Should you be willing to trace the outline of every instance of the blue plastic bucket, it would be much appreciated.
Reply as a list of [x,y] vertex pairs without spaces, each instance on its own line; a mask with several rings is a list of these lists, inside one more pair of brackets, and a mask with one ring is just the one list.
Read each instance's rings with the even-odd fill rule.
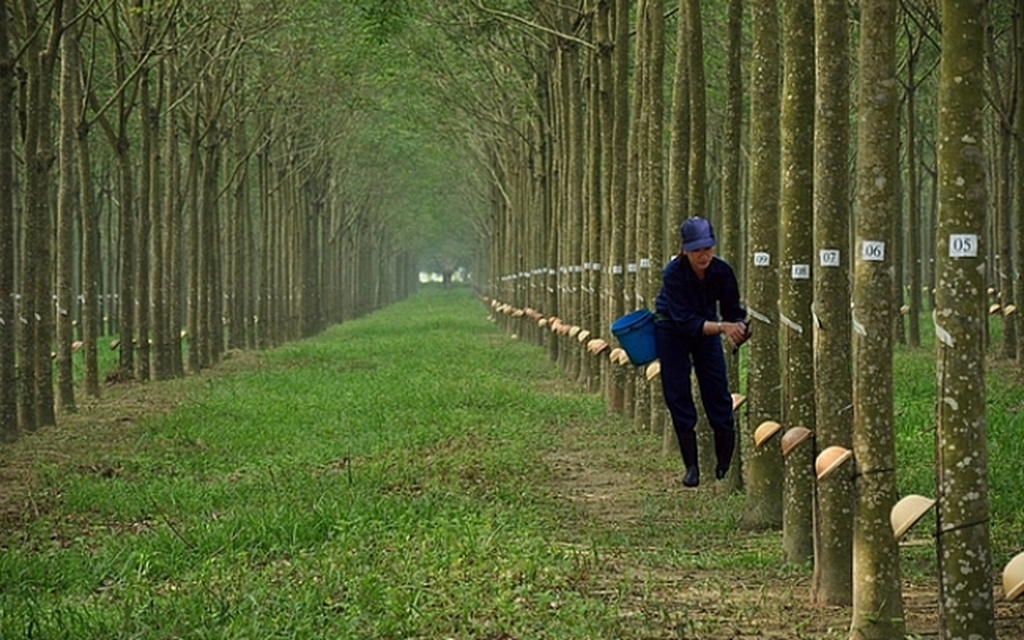
[[647,309],[640,309],[624,316],[615,321],[611,326],[612,333],[616,337],[634,365],[641,366],[653,361],[657,358],[655,343],[655,323],[654,314]]

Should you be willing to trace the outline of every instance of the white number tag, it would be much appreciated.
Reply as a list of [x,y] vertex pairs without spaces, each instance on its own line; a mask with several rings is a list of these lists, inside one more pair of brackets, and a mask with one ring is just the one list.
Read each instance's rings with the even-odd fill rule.
[[973,258],[978,256],[978,236],[975,234],[951,234],[949,237],[949,257],[954,258]]
[[864,240],[862,244],[861,256],[864,261],[885,261],[885,242],[881,241],[870,241]]
[[841,254],[839,249],[823,249],[819,251],[820,265],[824,267],[839,267],[841,262]]

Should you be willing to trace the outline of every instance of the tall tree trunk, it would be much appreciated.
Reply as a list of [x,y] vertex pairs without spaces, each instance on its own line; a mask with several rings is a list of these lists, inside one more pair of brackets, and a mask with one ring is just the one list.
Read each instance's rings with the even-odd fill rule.
[[137,250],[136,221],[136,192],[134,182],[134,164],[131,157],[127,121],[131,105],[122,104],[120,116],[121,121],[115,144],[120,179],[119,194],[120,203],[118,237],[119,277],[118,296],[119,372],[121,376],[132,377],[135,367],[135,351],[134,347],[135,321],[136,289],[135,276],[137,268],[136,257]]
[[[592,49],[588,59],[587,73],[590,77],[586,130],[586,145],[587,153],[584,192],[587,223],[585,273],[588,315],[591,324],[603,333],[606,315],[602,306],[602,295],[606,282],[601,262],[602,258],[603,238],[607,231],[603,216],[605,194],[602,167],[604,158],[607,154],[604,138],[601,134],[604,121],[604,113],[608,108],[604,96],[605,88],[600,81],[604,67],[606,53]],[[588,390],[595,391],[599,388],[606,367],[604,359],[597,359],[592,369],[592,375],[588,381]],[[587,32],[591,40],[597,43],[599,34],[595,11],[587,13],[592,17],[586,23]]]
[[[168,372],[171,377],[184,377],[185,371],[182,349],[183,344],[182,329],[186,326],[185,293],[183,286],[185,271],[184,217],[183,213],[187,195],[181,192],[181,171],[182,165],[180,147],[176,133],[181,123],[180,109],[170,109],[165,119],[166,130],[164,140],[165,149],[164,158],[167,168],[165,180],[165,213],[167,217],[164,280],[163,285],[167,303],[167,326]],[[168,63],[166,95],[169,101],[178,97],[178,60],[172,55]],[[177,29],[172,25],[170,31],[172,40]]]
[[[817,321],[814,325],[815,422],[816,444],[821,448],[836,445],[852,448],[850,344],[849,166],[849,34],[847,0],[817,0],[816,5],[816,119],[814,127],[815,163],[814,176],[814,237],[819,256],[814,274],[814,296]],[[817,487],[815,554],[812,596],[816,604],[846,606],[852,603],[852,537],[853,481],[848,475],[836,474]]]
[[[707,112],[703,44],[703,22],[700,0],[686,0],[685,22],[687,27],[687,41],[686,46],[689,89],[689,137],[687,204],[688,216],[712,217],[707,195]],[[698,388],[695,384],[692,388],[698,419],[696,431],[699,466],[709,468],[716,464],[713,434],[710,428],[700,398]]]
[[[260,276],[258,286],[259,301],[257,311],[256,331],[258,344],[262,349],[270,346],[270,333],[272,309],[271,297],[272,291],[272,258],[270,252],[272,240],[271,214],[273,203],[272,180],[273,172],[270,160],[270,148],[269,140],[263,140],[257,156],[259,207],[260,219],[259,217],[261,245],[259,253],[260,259],[258,272]],[[344,237],[340,237],[338,242],[341,254],[345,255]],[[265,136],[269,137],[269,132],[264,132]],[[347,305],[343,302],[343,312]]]
[[207,368],[215,364],[220,353],[217,342],[217,333],[222,329],[220,303],[218,288],[219,240],[218,209],[220,154],[220,132],[214,125],[210,125],[202,137],[205,147],[202,173],[197,248],[200,253],[198,262],[199,310],[199,334],[202,338],[199,360],[199,368]]
[[901,595],[898,547],[888,518],[895,501],[895,431],[893,402],[892,275],[897,257],[892,252],[892,216],[898,172],[897,139],[898,82],[895,77],[895,0],[862,0],[862,28],[859,51],[858,130],[856,190],[858,215],[856,234],[853,302],[854,306],[854,415],[853,450],[858,469],[858,493],[854,518],[854,566],[853,615],[850,635],[853,640],[902,638],[905,628]]
[[188,371],[198,373],[205,365],[203,358],[207,339],[200,321],[204,307],[201,272],[201,253],[203,248],[200,244],[201,238],[202,214],[200,186],[200,175],[203,170],[202,166],[199,106],[196,104],[190,123],[189,157],[185,193],[187,194],[189,219],[187,224],[188,234],[186,240],[185,253],[188,265],[187,324],[188,351],[187,355]]
[[[689,37],[686,17],[688,0],[679,0],[677,15],[676,48],[676,56],[673,75],[668,174],[667,210],[669,218],[667,222],[670,230],[677,230],[690,211],[688,198],[691,125],[689,64],[690,58],[688,45]],[[668,233],[664,252],[670,256],[677,252],[679,240],[678,233]],[[658,265],[659,270],[665,265]]]
[[1011,189],[1014,178],[1012,170],[1013,127],[1004,121],[1000,126],[1000,133],[996,137],[996,157],[993,163],[993,185],[997,192],[994,209],[995,214],[994,233],[997,248],[996,275],[1002,334],[998,352],[1000,357],[1007,359],[1015,358],[1017,350],[1016,320],[1008,310],[1015,309],[1013,283],[1014,266],[1012,233],[1013,235]]
[[[676,55],[673,72],[668,161],[666,212],[667,231],[664,235],[662,250],[663,260],[652,267],[657,271],[659,288],[663,269],[668,261],[679,252],[680,244],[679,227],[690,214],[689,208],[691,128],[690,90],[692,86],[689,67],[690,63],[689,32],[687,17],[689,0],[679,0],[676,15]],[[679,456],[677,436],[674,429],[666,427],[663,431],[663,454],[671,456]]]
[[[17,412],[18,392],[15,342],[16,338],[16,326],[14,300],[15,270],[14,199],[13,189],[0,189],[0,441],[7,442],[15,440],[18,435],[18,417]],[[10,42],[11,28],[10,20],[11,2],[0,0],[0,184],[14,185],[14,121],[13,114],[15,83],[15,66]]]
[[[628,155],[628,114],[629,10],[630,0],[614,0],[614,2],[599,2],[598,37],[608,45],[610,55],[603,62],[601,81],[606,80],[604,96],[608,109],[603,114],[602,133],[606,141],[604,146],[609,150],[603,170],[606,185],[605,198],[608,244],[604,257],[607,263],[606,271],[609,275],[606,319],[609,324],[624,313],[623,293],[624,289],[623,267],[625,243],[626,167]],[[606,380],[606,401],[610,411],[619,412],[623,410],[624,395],[620,376],[610,374]]]
[[[647,131],[649,115],[644,103],[647,96],[644,86],[647,81],[648,69],[646,49],[649,45],[649,29],[643,17],[646,10],[646,1],[638,0],[636,13],[637,17],[632,78],[632,104],[629,111],[626,174],[624,260],[624,286],[623,297],[627,311],[643,307],[642,294],[638,288],[639,238],[639,233],[646,233],[646,222],[641,209],[646,207],[648,192],[640,187],[646,172],[645,162],[642,158],[646,153],[646,144],[640,133]],[[644,429],[648,415],[646,404],[647,396],[638,387],[643,379],[628,367],[623,372],[625,387],[624,409],[627,420],[638,421],[637,428]]]
[[248,193],[248,152],[244,125],[235,126],[232,137],[234,158],[238,169],[235,176],[230,223],[230,237],[228,243],[228,263],[231,273],[230,283],[226,303],[226,313],[228,320],[227,349],[244,349],[246,342],[246,308],[248,285],[246,229],[246,219],[250,215]]
[[[719,228],[719,254],[734,267],[739,282],[745,282],[743,251],[744,228],[742,211],[741,172],[742,109],[743,103],[742,72],[743,0],[729,0],[727,22],[726,99],[722,140],[722,165],[720,190],[722,214]],[[734,451],[734,459],[726,480],[731,489],[739,489],[742,484],[742,468],[741,461],[743,448],[739,443],[750,440],[738,436],[739,441]],[[741,387],[739,353],[735,350],[727,351],[729,388],[739,391]],[[745,433],[746,426],[737,415],[737,434]]]
[[942,5],[942,60],[940,66],[938,137],[939,216],[935,323],[938,394],[937,411],[937,449],[938,533],[936,549],[939,572],[940,637],[947,638],[995,638],[989,523],[985,402],[985,357],[981,328],[985,320],[983,267],[987,259],[983,244],[986,226],[986,160],[983,152],[985,93],[984,87],[983,28],[986,18],[985,1],[943,0]]
[[[1024,0],[1017,0],[1013,17],[1013,46],[1016,83],[1016,110],[1014,119],[1017,129],[1014,141],[1015,170],[1012,196],[1017,214],[1015,221],[1015,263],[1018,267],[1015,278],[1015,299],[1024,303]],[[1011,316],[1016,319],[1018,336],[1016,360],[1019,366],[1024,365],[1024,313],[1018,312]]]
[[51,347],[55,334],[52,296],[53,240],[53,222],[49,196],[51,168],[54,158],[52,134],[52,103],[53,75],[61,29],[63,0],[57,0],[50,15],[53,21],[48,35],[39,22],[36,3],[25,0],[22,12],[27,21],[27,32],[33,35],[24,55],[27,77],[25,113],[25,229],[22,255],[32,257],[23,261],[22,317],[27,321],[22,327],[21,348],[22,429],[28,431],[55,424],[53,377]]
[[907,314],[908,326],[907,342],[912,347],[919,347],[921,343],[920,334],[920,327],[922,271],[922,250],[921,236],[922,232],[920,168],[918,154],[917,111],[916,104],[918,83],[916,76],[917,62],[923,38],[910,29],[910,20],[904,20],[908,50],[906,67],[907,75],[905,100],[906,106],[906,131],[905,135],[907,154],[906,179],[905,184],[907,195],[907,224],[906,229],[909,276],[907,304],[908,310]]
[[[164,380],[172,377],[171,347],[173,343],[170,317],[171,301],[169,297],[169,283],[167,274],[171,259],[169,252],[168,231],[170,227],[171,208],[176,200],[166,195],[166,191],[176,184],[173,179],[176,169],[168,152],[170,146],[164,141],[162,154],[160,150],[161,110],[171,80],[167,71],[168,63],[164,61],[159,64],[156,85],[158,94],[156,98],[157,105],[152,105],[146,110],[152,130],[154,148],[148,159],[151,164],[150,172],[153,177],[150,197],[152,229],[151,309],[152,313],[151,373],[154,380]],[[161,160],[165,170],[160,172]],[[173,130],[163,127],[165,133]],[[171,118],[171,114],[165,114],[165,118]]]
[[[1001,342],[996,351],[999,357],[1010,359],[1016,357],[1017,345],[1016,319],[1006,309],[1014,309],[1014,272],[1012,219],[1013,141],[1016,124],[1014,100],[1017,92],[1014,82],[1019,82],[1012,59],[1004,66],[1003,61],[997,58],[997,44],[991,19],[984,25],[986,68],[990,81],[986,87],[986,93],[991,96],[990,105],[992,145],[994,152],[989,161],[992,178],[992,208],[994,215],[991,226],[991,234],[994,241],[989,249],[990,259],[987,266],[995,271],[987,282],[994,282],[1002,327]],[[1015,47],[1013,30],[1007,48],[1012,51]],[[988,335],[989,322],[982,325]]]
[[103,326],[103,303],[100,285],[102,277],[100,226],[93,183],[93,168],[89,134],[90,128],[83,99],[84,92],[78,74],[72,78],[74,92],[76,96],[76,119],[77,171],[79,186],[82,228],[81,232],[82,296],[83,385],[86,395],[95,398],[100,395],[99,383],[98,344]]
[[[813,294],[812,270],[813,232],[814,121],[815,111],[814,0],[783,0],[783,98],[781,108],[781,179],[780,314],[783,361],[781,368],[783,383],[783,422],[788,428],[801,427],[815,431],[815,403],[811,306]],[[813,464],[798,464],[804,457],[791,454],[785,467],[783,525],[783,545],[786,561],[802,564],[813,557]],[[811,447],[811,441],[807,441],[802,447]]]
[[[743,253],[743,234],[741,159],[743,90],[742,81],[743,0],[729,0],[727,25],[726,98],[722,144],[721,196],[722,220],[719,226],[719,254],[733,266],[740,283],[745,280]],[[731,363],[730,372],[731,388],[739,389],[738,367]]]
[[710,218],[706,196],[707,116],[706,93],[706,84],[704,68],[703,29],[700,0],[686,0],[686,22],[689,35],[687,43],[689,80],[689,128],[688,203],[689,215],[698,215]]
[[[779,24],[776,0],[755,0],[751,5],[753,25],[751,88],[750,157],[750,198],[748,242],[752,260],[747,271],[747,300],[754,336],[748,346],[748,407],[750,424],[754,429],[764,421],[781,419],[780,376],[778,350],[778,229],[780,174]],[[763,447],[752,452],[747,470],[747,500],[742,521],[746,528],[776,527],[782,524],[783,470],[779,448]]]
[[[647,12],[651,41],[649,49],[648,107],[650,114],[646,135],[648,151],[647,183],[642,187],[649,193],[648,208],[646,213],[648,232],[646,243],[646,254],[648,258],[644,296],[647,304],[653,306],[654,299],[660,289],[662,266],[667,262],[666,235],[665,229],[667,217],[665,210],[664,122],[665,6],[664,0],[649,0]],[[650,431],[657,436],[662,436],[667,430],[667,410],[660,386],[656,383],[649,386],[650,406]]]
[[[138,253],[135,269],[135,289],[134,322],[136,330],[138,350],[134,366],[136,380],[145,381],[150,379],[151,281],[151,235],[152,227],[153,185],[158,179],[155,169],[158,148],[155,138],[156,127],[153,121],[154,106],[150,97],[151,81],[148,63],[143,62],[144,67],[139,76],[140,98],[140,129],[141,139],[139,163],[138,208],[135,245]],[[141,5],[139,1],[136,18],[140,31],[146,28]]]
[[[66,31],[67,37],[62,37],[60,87],[59,180],[57,208],[58,227],[57,232],[57,338],[56,349],[58,406],[65,411],[75,411],[72,340],[74,335],[73,321],[75,240],[74,236],[76,212],[81,210],[76,206],[74,161],[75,127],[77,117],[75,79],[79,72],[77,42],[72,32]],[[77,0],[65,0],[62,29],[68,30],[77,13]]]

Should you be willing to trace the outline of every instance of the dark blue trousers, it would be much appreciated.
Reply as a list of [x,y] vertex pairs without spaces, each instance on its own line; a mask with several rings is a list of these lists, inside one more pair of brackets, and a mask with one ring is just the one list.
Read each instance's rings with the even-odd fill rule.
[[694,430],[697,420],[691,385],[691,371],[695,371],[703,405],[714,435],[719,468],[727,469],[731,460],[735,440],[733,411],[721,338],[717,336],[686,337],[675,329],[671,321],[661,320],[656,323],[655,339],[657,355],[660,361],[663,392],[680,445],[684,463],[688,467],[696,464],[696,448]]

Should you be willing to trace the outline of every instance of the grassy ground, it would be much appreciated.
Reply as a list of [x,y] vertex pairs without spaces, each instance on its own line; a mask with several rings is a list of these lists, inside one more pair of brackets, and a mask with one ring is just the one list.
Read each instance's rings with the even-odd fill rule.
[[[0,450],[0,633],[2,638],[638,638],[844,638],[850,612],[808,605],[809,568],[783,565],[779,532],[746,533],[736,527],[743,497],[720,493],[712,483],[694,492],[678,488],[679,461],[661,454],[661,441],[605,415],[602,399],[567,385],[537,347],[509,338],[486,321],[485,309],[465,292],[430,291],[365,319],[332,328],[321,337],[266,352],[233,354],[212,372],[175,382],[115,385],[54,427]],[[1022,531],[1018,434],[1024,393],[1004,375],[991,383],[992,497],[996,567],[1016,552]],[[927,351],[903,351],[898,358],[901,488],[929,494],[933,384]],[[933,546],[920,538],[907,548],[907,622],[917,634],[934,634]],[[1020,621],[1023,610],[1000,604],[1000,629]]]

